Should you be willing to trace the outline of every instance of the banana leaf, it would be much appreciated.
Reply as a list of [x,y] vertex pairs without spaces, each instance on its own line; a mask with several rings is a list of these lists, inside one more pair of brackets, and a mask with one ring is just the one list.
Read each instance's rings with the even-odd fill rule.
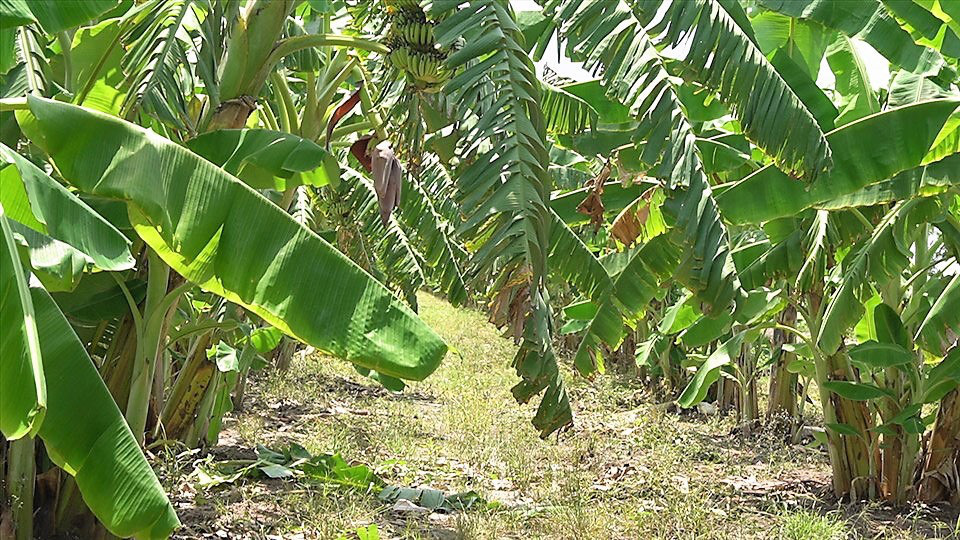
[[112,271],[124,270],[134,267],[134,260],[129,251],[129,240],[105,219],[85,203],[32,163],[4,145],[0,143],[0,199],[8,213],[10,218],[34,230],[71,246],[87,256],[99,268]]
[[0,318],[3,324],[3,330],[0,334],[0,432],[10,441],[36,432],[43,420],[46,404],[46,393],[39,341],[32,303],[23,270],[3,206],[0,205],[0,300]]
[[857,191],[867,186],[890,178],[904,170],[919,166],[949,117],[960,103],[955,100],[937,100],[912,105],[875,114],[843,126],[828,134],[827,139],[833,150],[834,168],[809,185],[791,178],[778,169],[770,165],[731,185],[717,187],[716,199],[724,218],[736,224],[758,223],[781,217],[794,215],[807,208]]
[[955,333],[960,333],[960,274],[956,274],[941,294],[934,302],[918,331],[918,337],[922,337],[925,348],[936,354],[944,354],[951,344],[947,331],[951,330]]
[[829,28],[835,29],[852,38],[862,39],[893,64],[913,72],[926,75],[937,74],[945,65],[945,61],[938,51],[917,44],[909,33],[901,27],[880,0],[759,0],[762,6],[787,15],[817,22]]
[[4,28],[28,24],[38,22],[46,33],[56,33],[89,21],[108,10],[118,5],[118,0],[2,0],[0,6],[0,28]]
[[31,287],[30,292],[36,311],[36,319],[47,389],[47,412],[38,434],[44,442],[51,460],[74,477],[81,494],[90,509],[112,534],[123,537],[150,538],[167,538],[180,523],[160,484],[83,345],[49,294],[41,287]]
[[[252,187],[260,189],[270,188],[282,191],[303,184],[318,186],[329,184],[336,186],[339,182],[340,172],[336,158],[321,146],[311,141],[292,134],[262,129],[225,129],[203,134],[187,142],[186,146],[196,154],[224,168],[227,172],[240,178]],[[298,178],[295,173],[303,173]]]
[[151,131],[95,111],[42,98],[29,97],[30,111],[19,111],[18,119],[24,132],[51,156],[66,180],[86,193],[127,201],[129,218],[139,236],[173,269],[201,287],[249,309],[280,330],[319,349],[380,373],[404,379],[421,380],[436,369],[448,348],[439,336],[388,290],[325,241],[249,187],[211,163]]

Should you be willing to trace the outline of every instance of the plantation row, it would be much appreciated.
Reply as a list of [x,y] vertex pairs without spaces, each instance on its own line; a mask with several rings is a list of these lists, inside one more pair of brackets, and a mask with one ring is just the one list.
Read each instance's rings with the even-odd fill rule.
[[[0,346],[0,458],[3,464],[1,531],[19,539],[60,535],[166,538],[180,522],[145,456],[145,449],[216,446],[223,419],[242,400],[250,370],[286,370],[299,342],[352,363],[359,373],[396,392],[431,375],[448,352],[445,342],[416,315],[416,292],[427,287],[456,305],[480,305],[517,345],[515,399],[538,404],[531,423],[544,439],[575,422],[562,374],[635,377],[684,409],[709,401],[736,410],[742,433],[766,423],[797,441],[808,424],[828,453],[838,498],[960,503],[960,78],[960,4],[939,0],[545,0],[540,11],[516,12],[507,0],[87,0],[83,2],[8,0],[0,3],[0,278],[3,336]],[[598,78],[575,82],[534,64],[556,46]],[[889,80],[870,80],[863,51],[873,51],[889,66]],[[769,373],[769,408],[760,411],[757,382]]]

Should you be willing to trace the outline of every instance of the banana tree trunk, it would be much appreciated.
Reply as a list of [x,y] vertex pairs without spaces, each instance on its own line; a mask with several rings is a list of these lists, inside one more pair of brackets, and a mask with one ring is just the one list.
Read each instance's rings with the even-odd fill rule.
[[739,401],[739,392],[736,384],[725,377],[721,377],[718,381],[717,388],[717,404],[718,410],[727,410],[736,409]]
[[929,444],[927,455],[918,489],[918,499],[924,502],[947,501],[957,501],[960,497],[960,474],[958,470],[960,466],[960,389],[954,389],[941,400],[936,423]]
[[256,99],[269,73],[269,66],[265,66],[282,32],[286,18],[295,3],[290,0],[256,0],[249,3],[233,31],[225,55],[220,82],[221,103],[213,113],[206,130],[243,127],[248,117],[256,107]]
[[[844,435],[840,437],[840,461],[832,466],[835,474],[842,470],[840,477],[845,480],[840,486],[839,495],[847,495],[853,500],[874,499],[877,494],[877,480],[880,461],[876,437],[870,429],[874,427],[871,415],[865,403],[843,398],[834,393],[830,393],[829,398],[834,408],[837,423],[852,426],[861,436]],[[845,353],[841,350],[828,358],[831,375],[830,380],[839,381],[851,381],[852,368]]]
[[[784,345],[794,343],[795,337],[792,333],[779,329],[775,329],[773,335],[773,353],[776,357],[771,374],[769,388],[769,399],[766,414],[766,422],[769,423],[775,419],[785,417],[791,419],[797,418],[798,408],[798,375],[787,370],[787,366],[796,359],[794,353],[783,350]],[[779,317],[779,322],[785,326],[796,327],[797,313],[793,305],[786,307]]]
[[736,386],[737,391],[738,415],[738,422],[742,433],[749,436],[752,432],[754,425],[759,419],[759,411],[755,373],[756,369],[756,360],[753,354],[753,349],[751,345],[746,343],[741,346],[741,352],[738,359],[738,365],[741,378]]
[[7,455],[7,474],[6,485],[7,489],[3,515],[4,526],[12,529],[12,538],[16,540],[31,540],[33,536],[33,510],[35,479],[35,440],[28,435],[9,443]]

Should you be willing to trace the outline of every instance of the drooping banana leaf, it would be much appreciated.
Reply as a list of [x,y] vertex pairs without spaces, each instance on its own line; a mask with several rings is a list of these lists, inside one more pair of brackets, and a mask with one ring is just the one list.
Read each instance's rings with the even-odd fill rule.
[[[829,163],[829,149],[814,119],[721,4],[711,0],[684,2],[662,6],[660,1],[564,1],[558,15],[565,20],[561,32],[568,41],[568,52],[575,58],[583,58],[586,68],[603,71],[602,86],[608,98],[626,105],[637,124],[635,139],[644,142],[638,146],[639,161],[650,165],[649,174],[662,180],[669,193],[664,208],[676,224],[672,235],[684,254],[675,278],[698,295],[706,311],[725,310],[740,288],[735,269],[729,257],[728,232],[718,213],[693,126],[687,118],[663,54],[657,44],[676,46],[681,33],[677,19],[695,20],[697,36],[685,61],[721,94],[743,121],[747,135],[755,138],[780,163],[813,177]],[[754,116],[753,104],[743,91],[755,83],[768,91],[769,106],[794,119],[799,127],[796,138],[787,143],[771,130],[769,123]],[[700,57],[712,56],[717,60],[709,67],[700,62]],[[729,39],[720,41],[715,37],[721,27]]]
[[839,35],[837,39],[827,50],[827,61],[835,77],[835,89],[839,97],[839,114],[835,121],[835,126],[841,126],[850,122],[876,113],[880,111],[880,105],[867,74],[866,67],[849,38],[844,35]]
[[458,0],[437,0],[432,3],[431,14],[449,14],[434,30],[441,47],[463,42],[462,47],[448,56],[446,62],[450,70],[461,70],[444,87],[444,94],[458,105],[464,116],[477,119],[457,146],[463,163],[456,180],[465,220],[458,228],[459,232],[482,243],[472,261],[478,272],[489,271],[526,275],[529,304],[524,317],[521,345],[513,363],[520,381],[512,390],[515,399],[523,403],[543,392],[533,423],[544,437],[572,422],[572,413],[552,348],[553,328],[546,285],[550,227],[549,200],[550,194],[549,155],[546,145],[546,122],[540,107],[540,87],[532,60],[523,49],[523,38],[509,3],[503,0],[474,0],[463,6]]
[[944,98],[955,98],[959,95],[956,89],[942,86],[931,79],[908,71],[900,70],[894,74],[890,86],[887,103],[888,107],[898,107],[918,102]]
[[[72,319],[89,322],[98,322],[110,319],[118,318],[130,312],[130,306],[124,291],[117,283],[116,274],[104,272],[99,272],[86,276],[76,289],[70,292],[50,292],[52,296],[61,310]],[[143,301],[146,291],[146,281],[135,277],[124,277],[124,286],[137,304]]]
[[384,287],[331,246],[246,185],[190,151],[146,129],[94,111],[33,96],[28,101],[30,112],[20,111],[18,118],[25,133],[51,156],[65,179],[86,193],[125,200],[135,230],[175,271],[207,290],[246,307],[286,333],[331,354],[385,374],[419,381],[435,370],[448,348],[440,338]]
[[954,7],[955,2],[935,0],[882,0],[885,5],[892,15],[902,20],[901,26],[912,33],[915,39],[925,45],[939,50],[945,57],[960,58],[960,22],[958,18],[960,8]]
[[0,431],[7,440],[13,440],[36,432],[43,420],[47,401],[40,346],[33,306],[27,283],[3,206],[0,204],[0,303],[0,317],[3,327],[0,337]]
[[801,247],[802,233],[798,229],[781,241],[771,245],[761,254],[739,271],[741,282],[746,290],[751,290],[760,287],[774,279],[783,278],[788,278],[796,273],[800,268],[803,262],[803,253]]
[[428,277],[438,283],[449,301],[455,305],[460,305],[468,299],[468,293],[463,267],[468,255],[466,250],[454,236],[454,226],[444,217],[427,186],[440,182],[448,181],[447,173],[440,162],[432,157],[426,157],[419,175],[404,174],[402,211],[397,215],[397,219],[410,231],[414,231],[413,238],[424,258],[425,265],[424,270]]
[[598,113],[588,102],[577,96],[568,92],[564,88],[551,85],[541,81],[541,106],[547,125],[547,132],[569,134],[582,132],[588,127],[594,127],[597,122]]
[[[285,190],[300,184],[319,186],[329,184],[338,185],[340,177],[340,170],[336,158],[322,147],[314,142],[289,133],[260,129],[222,129],[203,134],[187,142],[186,146],[200,156],[222,167],[229,173],[240,178],[252,187],[260,189],[267,188]],[[296,173],[302,173],[299,178],[294,177]]]
[[811,180],[830,168],[831,151],[813,115],[768,61],[740,24],[728,2],[713,0],[690,0],[682,2],[665,2],[661,0],[628,0],[629,4],[657,45],[678,48],[690,48],[680,61],[695,73],[702,84],[718,93],[741,123],[745,135],[765,151],[781,168]]
[[117,271],[134,267],[134,260],[129,251],[129,240],[105,219],[80,199],[28,160],[0,143],[0,199],[8,213],[8,217],[38,232],[67,244],[84,254],[98,267],[105,270]]
[[79,490],[88,506],[109,531],[117,536],[150,539],[165,539],[180,523],[166,495],[93,363],[68,322],[47,292],[38,286],[29,289],[36,309],[37,326],[47,387],[47,413],[38,434],[43,441],[53,462],[75,477]]
[[15,242],[23,247],[27,255],[32,272],[49,291],[70,291],[76,288],[84,274],[86,268],[93,266],[92,260],[86,255],[67,244],[57,240],[23,225],[11,219],[9,224],[14,236]]
[[595,255],[584,245],[582,241],[559,217],[556,213],[551,211],[553,222],[551,229],[551,245],[549,253],[549,260],[551,272],[558,275],[572,284],[583,294],[591,298],[604,297],[614,285],[609,275]]
[[761,11],[750,18],[750,24],[755,32],[757,44],[765,55],[771,57],[771,61],[778,70],[784,74],[772,57],[782,53],[782,58],[789,60],[800,73],[809,79],[816,79],[827,47],[830,43],[834,32],[817,23],[795,19],[774,11]]
[[944,354],[951,344],[947,337],[948,330],[956,334],[960,333],[960,274],[955,274],[947,286],[933,304],[919,328],[917,337],[922,338],[925,348],[938,355]]
[[922,161],[948,119],[960,102],[952,100],[936,100],[912,105],[875,114],[837,129],[826,136],[834,152],[834,169],[809,185],[805,185],[770,165],[731,185],[718,187],[716,199],[723,216],[735,224],[758,223],[796,214],[807,208],[856,191],[864,187],[892,177],[900,172],[920,165]]

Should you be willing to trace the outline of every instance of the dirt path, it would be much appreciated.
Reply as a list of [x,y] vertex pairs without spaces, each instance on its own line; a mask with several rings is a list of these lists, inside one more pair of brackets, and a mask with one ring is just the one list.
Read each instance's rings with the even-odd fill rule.
[[[644,390],[609,376],[590,384],[568,375],[578,425],[558,440],[541,441],[528,422],[533,408],[516,406],[508,390],[516,380],[509,367],[514,349],[478,312],[453,308],[430,295],[420,295],[421,314],[455,349],[435,375],[399,394],[386,391],[344,363],[317,355],[298,355],[287,375],[264,374],[254,378],[242,411],[230,416],[218,446],[208,451],[157,455],[157,464],[185,525],[179,538],[577,538],[946,538],[955,533],[957,513],[922,507],[894,513],[879,507],[839,506],[822,497],[830,478],[825,456],[818,450],[786,445],[778,435],[762,434],[748,440],[729,434],[733,426],[731,417],[661,412]],[[339,453],[348,461],[363,463],[391,484],[439,489],[447,492],[478,491],[488,503],[459,513],[423,512],[401,505],[383,503],[372,494],[287,479],[240,479],[211,488],[203,487],[194,465],[227,460],[254,459],[257,444],[280,450],[295,442],[314,454]]]

